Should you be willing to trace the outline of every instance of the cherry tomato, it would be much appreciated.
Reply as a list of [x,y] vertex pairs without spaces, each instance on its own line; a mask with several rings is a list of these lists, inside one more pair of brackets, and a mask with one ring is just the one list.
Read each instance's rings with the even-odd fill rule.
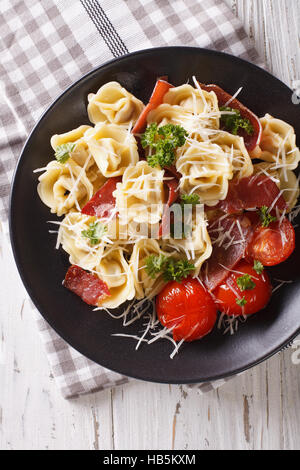
[[291,255],[295,248],[295,232],[293,227],[287,218],[284,218],[281,224],[277,221],[272,223],[266,228],[260,225],[255,229],[253,237],[247,252],[248,256],[261,262],[265,266],[273,266],[281,263],[287,259]]
[[168,328],[175,327],[172,331],[173,337],[175,341],[183,340],[190,342],[201,338],[208,334],[213,328],[215,324],[217,316],[217,309],[211,296],[205,288],[195,279],[189,277],[180,283],[173,281],[168,283],[156,298],[156,306],[158,317],[163,326]]
[[[216,288],[213,292],[214,297],[219,310],[226,313],[231,316],[250,315],[256,313],[267,305],[272,293],[272,287],[267,273],[264,270],[260,275],[255,271],[252,264],[250,264],[243,259],[234,269],[222,284]],[[243,285],[245,290],[239,286]]]

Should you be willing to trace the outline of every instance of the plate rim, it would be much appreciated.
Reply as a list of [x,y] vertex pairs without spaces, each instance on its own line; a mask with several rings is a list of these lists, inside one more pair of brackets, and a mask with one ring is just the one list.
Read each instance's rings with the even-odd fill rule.
[[[40,124],[51,110],[61,98],[75,87],[82,81],[86,80],[91,75],[99,71],[103,68],[127,58],[154,52],[177,49],[191,51],[191,50],[210,55],[224,56],[235,62],[242,63],[248,67],[255,69],[261,70],[271,78],[276,80],[292,94],[293,90],[281,80],[264,68],[247,60],[228,53],[212,49],[193,46],[163,46],[138,50],[121,56],[113,58],[93,68],[89,71],[81,76],[60,93],[40,115],[30,132],[23,146],[18,158],[12,177],[9,198],[8,216],[9,230],[9,237],[14,259],[19,275],[26,290],[32,302],[40,314],[53,330],[71,347],[95,363],[103,367],[108,367],[101,364],[80,347],[70,343],[66,337],[51,321],[39,305],[39,301],[33,293],[30,284],[25,277],[25,270],[21,263],[15,241],[15,234],[13,228],[14,198],[14,191],[19,167],[27,146],[29,143],[33,134],[37,131]],[[295,332],[286,340],[281,342],[279,346],[264,355],[260,358],[246,366],[236,368],[232,367],[230,371],[220,374],[201,378],[203,379],[177,380],[156,380],[150,377],[141,376],[122,372],[110,366],[108,368],[112,371],[131,378],[154,383],[173,384],[187,384],[204,383],[216,381],[232,377],[240,374],[260,364],[284,349],[285,347],[290,345],[293,341],[300,333],[300,325]]]

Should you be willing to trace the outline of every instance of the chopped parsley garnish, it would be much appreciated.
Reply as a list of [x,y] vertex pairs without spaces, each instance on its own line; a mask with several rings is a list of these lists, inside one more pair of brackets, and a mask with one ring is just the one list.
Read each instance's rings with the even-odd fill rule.
[[151,255],[146,258],[146,271],[151,278],[155,278],[157,274],[162,273],[163,277],[166,282],[174,280],[174,281],[181,282],[183,278],[187,278],[190,274],[195,268],[194,264],[188,262],[188,260],[176,260],[171,257],[167,257],[161,254],[159,255]]
[[175,280],[173,281],[181,282],[183,278],[187,278],[190,274],[195,268],[194,264],[188,262],[188,260],[183,260],[175,261],[174,259],[170,258],[169,258],[165,269],[163,273],[164,280],[166,281],[170,281]]
[[55,155],[56,160],[60,163],[64,164],[70,157],[70,152],[72,152],[74,150],[75,146],[75,144],[70,142],[71,143],[68,143],[60,145],[56,148]]
[[267,227],[271,224],[270,223],[277,221],[277,218],[271,215],[268,211],[268,207],[266,206],[262,206],[259,210],[259,214],[261,222],[262,227]]
[[221,114],[221,121],[225,128],[229,131],[234,135],[238,134],[239,129],[243,129],[249,135],[253,135],[254,131],[253,125],[251,123],[249,119],[242,117],[240,112],[238,109],[234,109],[229,107],[220,107],[220,111],[227,111],[235,114]]
[[152,168],[158,165],[163,168],[173,165],[175,161],[175,150],[179,147],[183,146],[186,140],[187,132],[184,128],[178,125],[168,124],[159,128],[157,123],[152,123],[147,128],[141,139],[142,148],[148,147],[156,152],[146,158],[148,163]]
[[183,205],[185,204],[196,205],[200,203],[199,195],[198,195],[194,193],[192,194],[182,194],[181,197],[181,204]]
[[236,280],[238,286],[241,291],[250,290],[254,289],[256,285],[249,274],[245,274],[245,275],[238,277]]
[[262,263],[260,261],[254,260],[254,263],[253,268],[257,273],[257,274],[261,275],[264,270],[264,267]]
[[99,222],[91,222],[88,229],[81,232],[82,236],[89,239],[91,245],[96,245],[100,243],[101,239],[107,231],[107,226],[106,226]]
[[157,133],[158,127],[157,123],[153,123],[148,126],[147,127],[146,131],[142,134],[141,141],[142,147],[144,148],[148,147],[152,148],[155,144],[155,141]]
[[242,299],[236,299],[237,306],[238,305],[242,307],[246,305],[247,303],[247,301],[244,296]]
[[153,254],[153,255],[148,256],[146,259],[146,270],[148,274],[151,278],[155,279],[156,275],[163,270],[163,268],[167,260],[167,257],[162,254],[158,255],[158,256]]

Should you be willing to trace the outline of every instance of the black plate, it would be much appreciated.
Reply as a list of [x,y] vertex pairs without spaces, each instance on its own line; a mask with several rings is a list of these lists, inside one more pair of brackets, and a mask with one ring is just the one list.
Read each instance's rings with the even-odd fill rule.
[[173,347],[168,341],[159,341],[150,345],[142,345],[136,353],[134,340],[121,337],[112,337],[111,334],[121,332],[137,334],[142,325],[136,324],[124,330],[120,320],[114,320],[107,313],[95,312],[75,295],[62,287],[61,282],[68,267],[67,255],[54,249],[56,237],[48,233],[49,225],[45,221],[56,219],[41,202],[36,191],[38,174],[33,174],[34,169],[45,166],[54,155],[49,142],[52,134],[64,132],[88,122],[86,109],[88,93],[94,92],[104,83],[114,80],[119,82],[144,102],[148,100],[157,76],[168,75],[170,82],[177,86],[184,83],[194,75],[202,82],[218,84],[230,93],[234,93],[240,86],[244,87],[240,97],[241,101],[260,116],[267,112],[285,120],[295,127],[296,133],[300,136],[300,117],[299,106],[293,105],[291,100],[292,92],[288,87],[265,71],[243,60],[218,52],[196,48],[174,47],[140,51],[112,61],[92,71],[69,88],[56,100],[42,117],[31,134],[23,150],[16,171],[11,194],[10,225],[11,238],[16,262],[27,291],[38,309],[51,326],[72,346],[86,356],[104,366],[121,373],[144,380],[168,383],[188,383],[218,379],[244,370],[262,361],[278,351],[296,336],[300,329],[299,266],[299,248],[289,260],[274,271],[277,278],[296,281],[275,292],[267,308],[243,324],[234,336],[225,336],[217,329],[201,341],[183,345],[179,354],[172,361],[169,357]]

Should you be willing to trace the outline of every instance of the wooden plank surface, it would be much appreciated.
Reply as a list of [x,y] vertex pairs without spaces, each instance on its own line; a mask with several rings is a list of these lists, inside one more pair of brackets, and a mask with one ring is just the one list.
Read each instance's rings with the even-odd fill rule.
[[[67,401],[62,398],[51,375],[43,347],[37,332],[34,318],[9,251],[2,248],[0,264],[1,279],[0,288],[1,307],[0,332],[0,449],[267,449],[300,449],[300,368],[291,363],[291,350],[286,351],[228,383],[217,391],[202,396],[195,390],[186,391],[183,387],[134,382],[116,389]],[[300,78],[300,65],[299,42],[300,2],[296,0],[226,0],[241,19],[272,72],[288,84]]]

